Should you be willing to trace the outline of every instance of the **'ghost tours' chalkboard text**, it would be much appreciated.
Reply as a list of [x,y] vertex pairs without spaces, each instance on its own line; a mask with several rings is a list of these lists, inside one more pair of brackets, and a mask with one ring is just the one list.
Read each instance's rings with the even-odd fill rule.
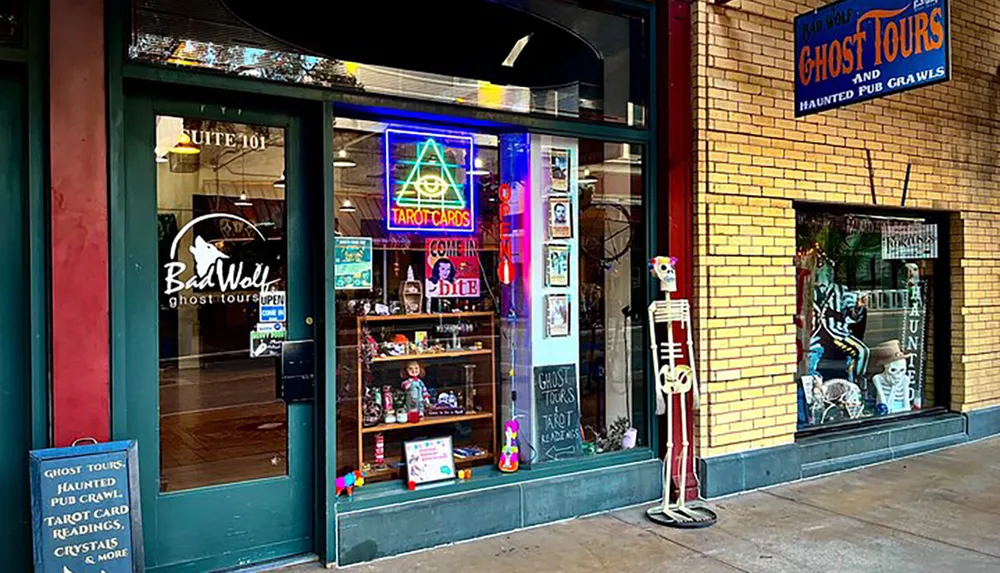
[[538,458],[540,462],[559,460],[578,456],[582,454],[582,440],[580,432],[580,406],[575,364],[534,367],[535,418],[538,435]]
[[110,443],[30,451],[30,466],[35,573],[136,573],[144,570],[136,441]]

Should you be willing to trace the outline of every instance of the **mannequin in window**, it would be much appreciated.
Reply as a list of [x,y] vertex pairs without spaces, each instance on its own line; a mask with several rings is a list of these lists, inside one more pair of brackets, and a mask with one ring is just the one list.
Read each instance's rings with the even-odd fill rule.
[[867,369],[870,355],[870,351],[863,341],[852,333],[851,326],[861,322],[866,318],[867,296],[850,290],[846,285],[835,283],[836,270],[833,261],[822,256],[818,266],[813,301],[813,331],[810,339],[809,362],[809,374],[820,375],[818,368],[820,360],[827,350],[838,349],[847,356],[846,373],[849,381],[859,384]]

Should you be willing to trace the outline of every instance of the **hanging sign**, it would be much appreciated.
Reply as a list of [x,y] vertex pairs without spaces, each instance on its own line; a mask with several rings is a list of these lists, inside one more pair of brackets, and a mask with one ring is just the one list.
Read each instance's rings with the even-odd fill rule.
[[34,570],[39,573],[136,573],[144,570],[141,515],[139,504],[139,467],[135,440],[92,445],[36,450],[29,452],[34,549]]
[[336,237],[334,251],[335,290],[372,289],[372,239],[359,237]]
[[795,17],[795,115],[799,117],[950,80],[950,25],[948,0],[842,0]]
[[938,237],[936,224],[886,224],[881,228],[882,246],[882,260],[890,260],[936,259],[938,255]]
[[471,233],[475,231],[475,201],[472,178],[473,140],[472,136],[388,129],[385,133],[387,229],[391,231],[407,231],[445,233]]
[[427,297],[480,297],[480,267],[478,255],[478,242],[474,239],[427,239],[426,244],[425,292]]
[[264,323],[283,322],[286,320],[286,296],[285,291],[266,291],[260,293],[259,302],[259,320]]
[[511,285],[515,278],[515,267],[512,261],[512,250],[511,227],[509,220],[511,212],[510,203],[512,194],[510,185],[504,183],[499,186],[498,195],[500,201],[499,212],[499,263],[497,271],[501,285]]

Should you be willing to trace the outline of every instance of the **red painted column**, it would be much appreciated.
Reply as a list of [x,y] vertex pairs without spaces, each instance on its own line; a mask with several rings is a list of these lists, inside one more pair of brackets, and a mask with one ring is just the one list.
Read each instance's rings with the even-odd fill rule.
[[[657,24],[659,74],[658,97],[661,149],[666,151],[667,161],[660,161],[660,181],[666,184],[667,221],[661,220],[660,228],[668,228],[665,247],[661,242],[660,249],[677,259],[678,292],[672,296],[693,301],[693,251],[694,215],[692,177],[693,173],[694,141],[692,98],[692,25],[690,0],[668,0],[660,2],[659,20]],[[688,425],[689,452],[686,484],[683,488],[687,499],[697,498],[697,483],[693,477],[695,444],[692,398],[689,394],[686,406],[689,412]],[[676,408],[673,423],[669,430],[674,444],[674,459],[671,465],[675,488],[679,489],[680,452],[682,441],[682,426]],[[668,429],[661,424],[660,438],[665,443]],[[676,328],[674,336],[682,341],[687,334]],[[681,405],[678,397],[675,408]]]
[[62,447],[83,436],[106,442],[110,435],[109,351],[108,173],[107,169],[106,98],[103,0],[50,0],[50,101],[52,364],[52,429],[54,445]]

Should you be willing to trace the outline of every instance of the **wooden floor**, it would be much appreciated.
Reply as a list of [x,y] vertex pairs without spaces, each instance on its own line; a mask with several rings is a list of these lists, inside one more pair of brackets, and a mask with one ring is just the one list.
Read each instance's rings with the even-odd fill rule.
[[160,412],[161,491],[174,491],[283,475],[287,474],[287,411],[284,402],[276,399],[274,366],[271,360],[244,359],[225,363],[210,364],[196,369],[167,368],[161,371]]

